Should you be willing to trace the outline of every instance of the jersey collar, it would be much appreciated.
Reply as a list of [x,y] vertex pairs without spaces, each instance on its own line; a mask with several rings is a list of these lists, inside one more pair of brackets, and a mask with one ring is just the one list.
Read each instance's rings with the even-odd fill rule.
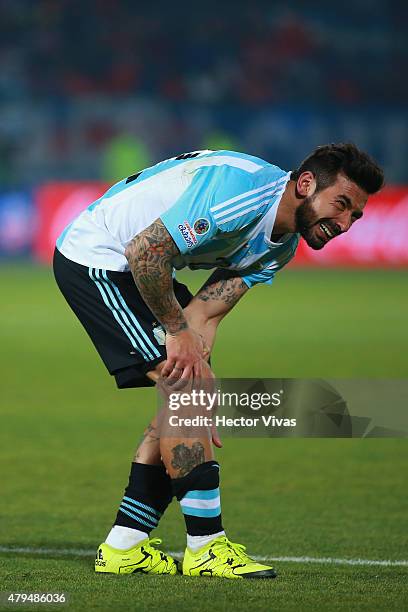
[[272,233],[275,222],[280,201],[284,192],[291,175],[291,171],[286,174],[284,178],[284,182],[280,185],[278,195],[273,196],[276,200],[268,211],[265,216],[265,235],[264,239],[265,243],[268,247],[275,247],[281,245],[290,240],[293,235],[292,233],[287,233],[282,236],[279,242],[275,242],[271,241],[268,237],[272,235]]

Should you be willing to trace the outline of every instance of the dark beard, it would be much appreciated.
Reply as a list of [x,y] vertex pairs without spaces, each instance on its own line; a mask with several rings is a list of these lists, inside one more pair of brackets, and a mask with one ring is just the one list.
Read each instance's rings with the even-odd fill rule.
[[304,198],[304,200],[297,209],[295,214],[296,226],[296,231],[300,233],[309,246],[315,250],[321,249],[326,243],[313,233],[313,227],[319,220],[314,211],[311,205],[315,199],[315,195]]

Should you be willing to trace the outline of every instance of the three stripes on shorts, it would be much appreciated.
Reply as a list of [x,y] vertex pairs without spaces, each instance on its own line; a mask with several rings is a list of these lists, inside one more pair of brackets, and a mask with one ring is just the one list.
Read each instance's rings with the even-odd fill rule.
[[145,361],[151,361],[161,356],[159,351],[140,324],[135,315],[126,303],[118,288],[112,280],[108,278],[107,271],[102,269],[94,268],[89,268],[89,276],[97,287],[105,304],[112,313],[113,316],[128,338],[132,347],[142,356]]

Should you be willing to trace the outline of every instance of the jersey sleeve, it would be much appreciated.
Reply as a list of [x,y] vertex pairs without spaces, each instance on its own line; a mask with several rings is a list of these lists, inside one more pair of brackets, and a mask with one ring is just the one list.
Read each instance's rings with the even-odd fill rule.
[[300,235],[296,233],[292,235],[292,236],[280,253],[273,257],[266,266],[259,270],[249,268],[242,271],[241,276],[244,281],[248,286],[250,288],[257,284],[266,284],[271,285],[277,272],[278,272],[292,260],[296,252],[299,243]]
[[[239,230],[254,221],[261,213],[260,209],[249,210],[241,203],[250,197],[246,194],[254,188],[254,174],[229,166],[218,166],[199,169],[188,187],[175,203],[166,211],[160,217],[163,223],[179,249],[181,254],[185,254],[210,242],[212,238],[221,234]],[[237,215],[237,205],[245,210],[244,214]]]
[[257,284],[266,284],[271,285],[274,279],[277,270],[269,268],[265,268],[264,270],[251,272],[249,271],[246,273],[241,274],[241,277],[248,287],[251,288]]

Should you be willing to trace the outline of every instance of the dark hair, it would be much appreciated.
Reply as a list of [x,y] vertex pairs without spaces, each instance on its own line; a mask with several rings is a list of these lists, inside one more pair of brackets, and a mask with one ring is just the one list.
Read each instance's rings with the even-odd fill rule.
[[336,144],[332,143],[327,145],[320,146],[310,155],[303,161],[298,169],[292,172],[291,179],[296,180],[303,172],[308,171],[312,172],[316,179],[316,190],[319,191],[328,187],[334,183],[339,173],[342,173],[355,183],[368,194],[373,194],[380,190],[384,183],[384,174],[382,170],[372,158],[352,143],[340,143]]

